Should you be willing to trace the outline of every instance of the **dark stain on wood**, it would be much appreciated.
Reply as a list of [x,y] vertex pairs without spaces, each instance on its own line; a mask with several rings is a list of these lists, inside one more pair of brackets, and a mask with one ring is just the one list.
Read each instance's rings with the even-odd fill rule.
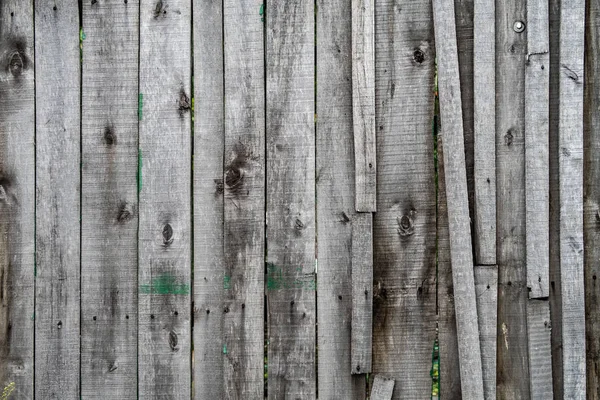
[[112,126],[106,126],[104,132],[104,140],[106,145],[108,146],[112,146],[117,145],[117,137]]
[[374,329],[378,327],[380,328],[384,326],[386,321],[387,311],[387,305],[388,295],[387,290],[381,281],[378,282],[373,285],[373,321]]

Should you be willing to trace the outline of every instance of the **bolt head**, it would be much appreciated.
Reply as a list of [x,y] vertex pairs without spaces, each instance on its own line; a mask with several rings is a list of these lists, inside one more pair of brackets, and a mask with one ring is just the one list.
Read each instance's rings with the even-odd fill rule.
[[525,29],[525,24],[521,21],[515,21],[513,27],[514,31],[518,33],[520,33],[524,31]]

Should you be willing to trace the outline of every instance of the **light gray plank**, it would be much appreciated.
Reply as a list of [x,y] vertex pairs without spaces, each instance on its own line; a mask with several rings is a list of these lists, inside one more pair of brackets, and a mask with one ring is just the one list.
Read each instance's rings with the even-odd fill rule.
[[372,322],[373,300],[372,290],[373,286],[373,222],[371,213],[360,213],[355,215],[352,221],[352,313],[351,336],[351,373],[358,374],[370,373],[372,362]]
[[223,318],[223,356],[224,361],[225,397],[233,399],[262,399],[264,395],[264,289],[265,267],[264,235],[265,217],[265,98],[263,27],[257,4],[252,2],[225,0],[224,7],[225,106],[224,203],[224,242],[225,262]]
[[560,47],[559,56],[560,68],[559,91],[559,188],[560,210],[560,259],[562,303],[563,375],[564,392],[565,398],[572,399],[584,398],[586,390],[585,323],[583,255],[583,110],[585,0],[573,0],[566,6],[561,6],[560,23]]
[[391,400],[392,398],[395,381],[392,379],[376,375],[373,382],[372,389],[370,397],[371,400]]
[[482,360],[482,364],[484,391],[484,398],[487,400],[492,400],[496,399],[496,365],[497,343],[497,296],[498,270],[497,266],[476,266],[474,270],[475,287],[477,298],[477,310],[480,335],[480,344]]
[[497,227],[497,260],[499,271],[498,302],[497,397],[509,399],[529,398],[529,388],[527,331],[526,318],[527,314],[526,307],[528,296],[525,257],[525,203],[524,106],[524,80],[527,46],[527,32],[515,32],[515,22],[526,22],[526,2],[518,0],[507,0],[496,3],[496,151]]
[[315,148],[314,113],[314,2],[302,0],[297,2],[276,2],[267,4],[266,32],[267,142],[267,218],[268,258],[267,271],[269,343],[268,348],[268,399],[291,398],[311,399],[316,397],[315,330],[316,311],[315,280]]
[[358,212],[376,212],[376,140],[375,117],[375,50],[374,13],[375,9],[374,0],[352,0],[352,87],[354,144],[355,166],[355,207]]
[[[83,2],[83,29],[86,37],[83,42],[82,63],[82,185],[81,251],[82,255],[81,320],[81,395],[85,398],[93,397],[101,393],[110,398],[131,398],[137,396],[137,251],[138,205],[137,198],[138,122],[137,92],[138,86],[138,47],[139,1],[131,0],[126,4],[119,0],[109,0],[93,3]],[[120,60],[119,74],[115,74],[113,68],[115,60]]]
[[139,202],[139,296],[138,334],[139,346],[138,373],[140,398],[162,398],[181,399],[190,397],[191,385],[191,302],[190,295],[191,273],[191,96],[191,5],[189,1],[179,0],[158,3],[142,0],[140,4],[140,92],[143,96],[142,118],[139,122],[139,140],[141,168]]
[[386,375],[395,380],[394,399],[407,398],[428,398],[431,394],[431,352],[435,337],[436,294],[435,239],[435,199],[432,126],[435,59],[431,7],[430,0],[403,0],[399,1],[380,1],[376,3],[376,112],[378,172],[377,181],[378,188],[377,211],[374,219],[373,373]]
[[353,375],[347,372],[351,361],[351,314],[352,222],[355,212],[355,190],[352,97],[351,8],[346,0],[319,0],[316,23],[318,35],[317,48],[317,111],[316,142],[318,150],[316,157],[317,176],[316,180],[317,208],[317,240],[318,262],[317,300],[318,316],[317,344],[319,352],[318,363],[318,397],[326,399],[341,398],[355,400],[363,400],[367,397],[365,375]]
[[528,337],[529,341],[529,353],[530,387],[531,399],[536,400],[553,399],[552,380],[551,336],[551,328],[549,304],[548,299],[529,299],[527,307]]
[[475,264],[480,265],[496,265],[496,198],[495,121],[495,0],[474,0],[474,48],[473,52],[474,118],[474,236],[473,244]]
[[35,183],[34,62],[33,1],[13,1],[0,2],[0,58],[4,67],[0,73],[0,288],[0,360],[0,388],[11,387],[13,397],[19,399],[33,398],[34,292],[34,270]]
[[477,318],[476,296],[473,269],[473,260],[469,222],[468,199],[465,162],[459,75],[454,10],[454,4],[438,0],[433,0],[433,11],[438,69],[438,79],[440,102],[440,111],[445,150],[444,163],[449,226],[450,250],[455,298],[458,344],[462,395],[466,398],[483,398],[482,362],[480,351],[478,325],[473,323]]
[[224,276],[223,217],[224,180],[223,167],[224,141],[224,102],[223,29],[223,0],[196,2],[193,7],[194,85],[194,140],[193,177],[194,281],[193,334],[194,356],[194,398],[224,399],[223,326],[223,300],[225,283]]
[[79,21],[78,9],[69,1],[60,0],[50,3],[38,3],[35,9],[36,147],[36,257],[35,368],[35,398],[77,398],[80,394],[80,78]]

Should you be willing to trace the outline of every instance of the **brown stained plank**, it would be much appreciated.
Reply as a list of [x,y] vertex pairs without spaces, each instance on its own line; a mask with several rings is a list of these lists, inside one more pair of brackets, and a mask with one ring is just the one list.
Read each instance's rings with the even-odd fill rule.
[[35,173],[35,155],[34,140],[35,132],[34,113],[33,2],[15,1],[0,2],[0,58],[6,67],[0,73],[0,309],[0,389],[11,386],[14,398],[33,398],[34,277]]

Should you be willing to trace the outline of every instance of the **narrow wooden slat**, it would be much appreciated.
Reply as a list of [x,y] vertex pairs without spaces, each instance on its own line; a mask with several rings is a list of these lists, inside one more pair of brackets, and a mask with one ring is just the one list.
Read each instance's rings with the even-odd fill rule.
[[366,396],[366,384],[364,375],[353,375],[347,372],[351,361],[351,313],[352,223],[355,213],[354,141],[353,137],[351,39],[351,10],[346,0],[318,0],[317,25],[318,38],[317,45],[317,106],[318,122],[316,128],[316,142],[318,150],[316,157],[317,230],[318,272],[317,290],[318,328],[317,332],[318,358],[318,397],[326,399],[339,398],[353,400],[364,400]]
[[496,376],[497,332],[497,296],[498,270],[497,266],[476,266],[474,270],[475,287],[477,298],[477,308],[480,337],[484,391],[484,398],[487,400],[492,400],[496,399]]
[[559,59],[560,65],[559,98],[559,188],[560,210],[560,260],[562,303],[563,375],[564,392],[565,398],[573,399],[584,398],[586,390],[584,282],[583,259],[583,119],[584,45],[585,0],[572,0],[567,7],[563,2],[560,13],[560,44]]
[[353,108],[354,149],[355,161],[355,207],[358,212],[376,212],[376,141],[375,118],[375,63],[374,0],[352,0],[352,78],[353,92],[352,96]]
[[66,0],[59,0],[52,3],[38,4],[35,8],[36,154],[36,274],[35,351],[35,398],[77,398],[80,394],[80,80],[79,25],[78,9]]
[[351,335],[351,373],[356,374],[370,373],[372,361],[372,322],[373,300],[372,290],[373,286],[373,226],[371,213],[358,213],[352,221],[352,312]]
[[0,2],[0,56],[5,66],[0,73],[0,288],[0,376],[0,388],[12,387],[12,398],[33,399],[34,279],[35,169],[34,79],[33,38],[33,1],[15,1]]
[[140,398],[157,398],[166,397],[176,399],[189,398],[191,389],[191,304],[190,295],[191,273],[191,92],[191,5],[189,1],[175,0],[168,2],[142,0],[140,4],[140,93],[143,98],[143,107],[139,124],[139,140],[141,168],[139,202],[139,335],[139,350],[138,369]]
[[194,85],[194,139],[193,178],[194,280],[193,335],[194,357],[194,388],[195,398],[224,399],[223,342],[222,320],[224,287],[223,206],[224,181],[223,170],[224,138],[224,102],[223,31],[223,8],[222,0],[208,2],[196,2],[193,7]]
[[476,296],[473,269],[473,261],[469,220],[463,133],[460,88],[455,27],[454,4],[440,0],[433,0],[433,12],[438,70],[438,79],[440,102],[440,111],[446,156],[444,161],[452,270],[454,288],[462,393],[465,398],[483,398],[482,364],[479,343],[479,328],[472,322],[477,321]]
[[475,263],[479,265],[496,265],[496,192],[495,127],[495,0],[474,0],[474,51],[473,55],[474,115],[474,236],[473,242]]
[[392,398],[395,381],[392,379],[387,378],[377,375],[374,379],[370,399],[373,400],[391,400]]
[[553,397],[551,351],[551,328],[549,304],[548,299],[529,299],[527,306],[528,338],[529,344],[530,398],[535,400],[552,399]]
[[428,398],[431,394],[431,352],[435,337],[435,279],[436,275],[435,254],[435,199],[432,124],[433,115],[434,61],[431,2],[427,0],[404,0],[376,2],[376,106],[378,189],[377,210],[374,219],[373,372],[395,379],[394,399],[407,398]]
[[496,3],[496,147],[497,211],[497,260],[499,272],[498,303],[497,398],[529,398],[529,372],[526,317],[528,293],[525,260],[525,194],[524,123],[524,80],[527,46],[527,32],[515,32],[515,22],[526,22],[526,2],[518,0],[507,0]]
[[264,395],[264,302],[265,254],[264,250],[265,202],[265,99],[263,26],[257,3],[234,0],[226,0],[224,4],[225,115],[224,194],[224,238],[225,272],[222,284],[224,288],[224,301],[222,313],[223,323],[224,395],[234,399],[262,399]]
[[314,5],[312,1],[301,0],[297,2],[281,2],[267,3],[266,33],[267,141],[267,250],[268,256],[267,273],[269,342],[268,347],[268,399],[291,398],[316,398],[315,329],[316,312],[315,295],[315,155],[314,104]]

